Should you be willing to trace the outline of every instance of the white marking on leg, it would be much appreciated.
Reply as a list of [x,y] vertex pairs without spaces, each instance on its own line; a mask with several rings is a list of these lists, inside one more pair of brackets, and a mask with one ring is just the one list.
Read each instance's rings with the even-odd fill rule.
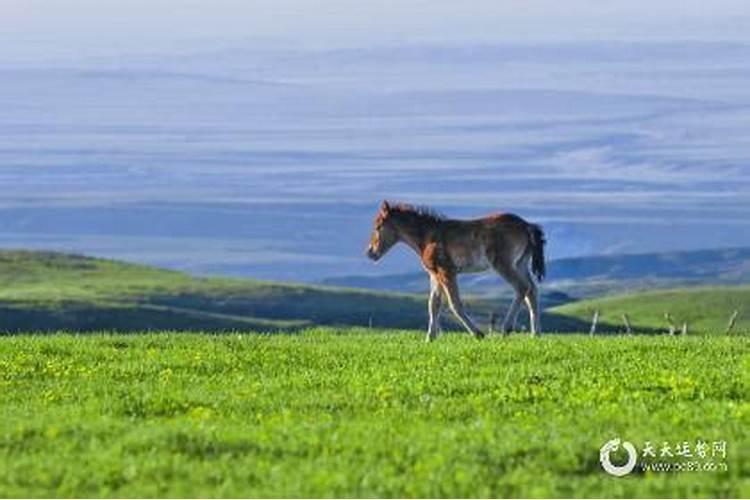
[[529,319],[531,334],[536,335],[541,334],[541,326],[540,315],[538,307],[538,292],[536,286],[532,284],[532,287],[526,295],[525,300],[527,306],[529,310]]
[[529,296],[527,295],[524,299],[526,305],[529,313],[529,321],[530,333],[535,336],[536,332],[536,316],[535,309]]

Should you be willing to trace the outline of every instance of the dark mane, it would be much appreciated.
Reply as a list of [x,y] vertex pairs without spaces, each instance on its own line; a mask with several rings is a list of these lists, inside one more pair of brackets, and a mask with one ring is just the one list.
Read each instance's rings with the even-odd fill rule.
[[407,218],[431,225],[436,225],[446,219],[444,215],[437,211],[427,206],[421,205],[413,205],[405,203],[399,203],[391,206],[391,210],[394,215],[407,217]]

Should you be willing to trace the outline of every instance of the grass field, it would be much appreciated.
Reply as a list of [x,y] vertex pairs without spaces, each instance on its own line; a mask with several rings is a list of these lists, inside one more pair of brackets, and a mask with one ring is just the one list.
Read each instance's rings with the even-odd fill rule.
[[[465,335],[445,335],[438,343],[424,344],[422,332],[400,331],[366,332],[317,329],[297,335],[222,335],[188,334],[11,336],[0,338],[0,496],[123,497],[140,496],[354,496],[491,496],[606,496],[709,497],[750,496],[750,339],[744,336],[646,337],[595,337],[550,335],[537,340],[522,335],[476,341]],[[645,442],[727,442],[726,472],[638,472],[618,479],[601,471],[598,448],[617,435],[641,448]]]

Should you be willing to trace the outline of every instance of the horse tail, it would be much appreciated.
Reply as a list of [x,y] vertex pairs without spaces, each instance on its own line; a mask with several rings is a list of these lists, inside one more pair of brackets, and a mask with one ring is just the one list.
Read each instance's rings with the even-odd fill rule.
[[546,272],[544,249],[546,242],[545,236],[541,226],[536,224],[529,224],[527,229],[530,237],[531,259],[531,268],[533,273],[540,282],[544,279]]

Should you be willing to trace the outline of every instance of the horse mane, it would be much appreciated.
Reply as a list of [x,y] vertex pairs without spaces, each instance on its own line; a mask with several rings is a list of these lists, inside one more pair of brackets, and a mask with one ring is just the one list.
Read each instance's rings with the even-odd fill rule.
[[409,219],[409,221],[418,222],[424,225],[434,226],[447,219],[443,214],[425,205],[413,205],[406,203],[399,203],[391,206],[391,213],[397,217]]

